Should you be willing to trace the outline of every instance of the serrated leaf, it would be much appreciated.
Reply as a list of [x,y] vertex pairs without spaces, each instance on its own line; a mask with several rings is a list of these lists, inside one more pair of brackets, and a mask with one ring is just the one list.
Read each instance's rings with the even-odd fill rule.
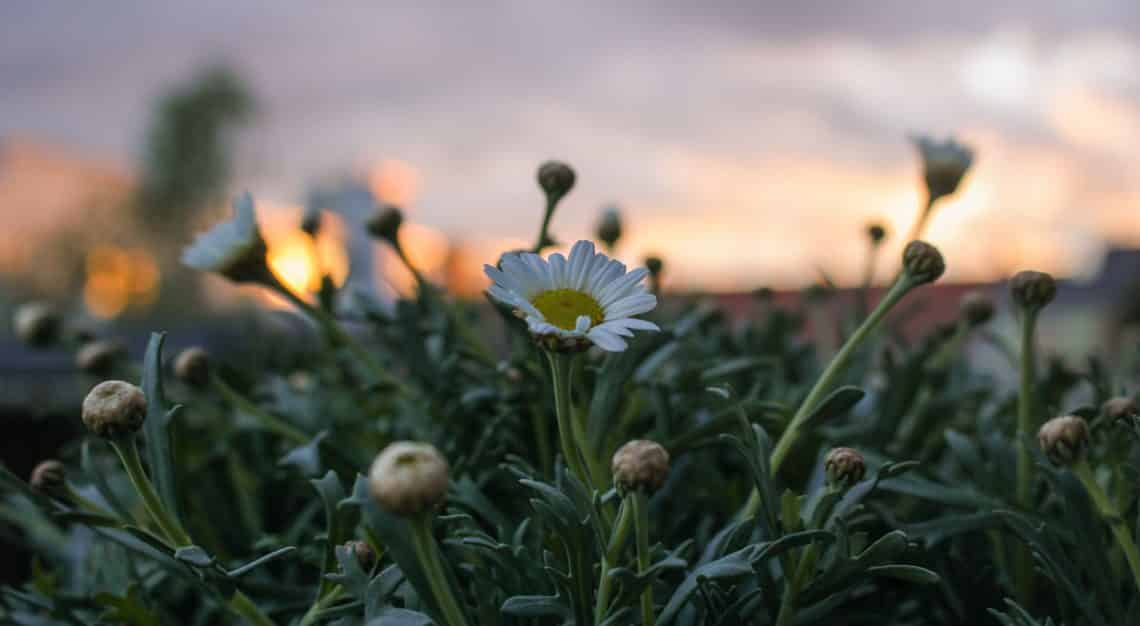
[[145,451],[151,479],[162,502],[175,519],[180,519],[169,429],[169,422],[174,414],[166,403],[163,386],[162,357],[162,349],[166,333],[151,333],[144,358],[142,380],[142,389],[147,399],[147,415],[142,429],[146,444]]

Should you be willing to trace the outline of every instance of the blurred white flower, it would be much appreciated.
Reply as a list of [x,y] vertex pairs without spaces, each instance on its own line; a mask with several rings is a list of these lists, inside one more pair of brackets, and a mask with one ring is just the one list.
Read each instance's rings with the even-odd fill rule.
[[955,192],[965,174],[972,164],[974,156],[973,150],[951,138],[941,141],[936,140],[929,136],[922,135],[911,137],[919,151],[923,162],[923,172],[931,204],[937,199]]
[[634,330],[659,331],[654,323],[632,317],[655,309],[657,301],[642,282],[648,271],[642,268],[627,272],[624,264],[595,251],[594,244],[588,241],[579,241],[573,247],[568,258],[557,252],[547,260],[534,253],[508,253],[500,260],[500,268],[485,265],[485,273],[494,281],[488,292],[493,298],[514,309],[527,323],[529,331],[544,342],[547,347],[559,349],[581,349],[593,344],[607,351],[619,352],[628,348],[624,337],[632,337]]
[[218,273],[236,282],[254,282],[263,281],[270,275],[266,260],[267,247],[261,235],[255,219],[252,196],[248,193],[243,193],[236,198],[233,205],[234,215],[232,219],[218,224],[200,235],[184,250],[181,258],[183,264],[196,269]]

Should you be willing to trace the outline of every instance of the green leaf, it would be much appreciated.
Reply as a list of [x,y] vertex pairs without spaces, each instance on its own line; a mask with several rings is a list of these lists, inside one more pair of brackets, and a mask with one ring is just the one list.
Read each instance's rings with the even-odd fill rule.
[[260,566],[289,554],[297,549],[293,546],[285,546],[231,570],[226,573],[228,577],[233,578],[239,577],[247,573]]
[[560,596],[524,595],[509,597],[500,608],[503,613],[519,617],[552,617],[563,618],[569,613],[569,609],[561,600]]
[[[322,478],[309,481],[318,492],[324,505],[326,537],[322,568],[322,573],[331,573],[336,562],[335,550],[345,539],[345,533],[338,521],[338,505],[347,495],[335,472],[329,470]],[[320,593],[325,593],[331,584],[322,578]]]
[[863,390],[857,387],[848,385],[840,387],[834,391],[815,408],[803,422],[802,427],[807,431],[848,411],[864,398],[866,394]]
[[201,547],[193,545],[179,547],[175,550],[174,557],[178,560],[199,568],[207,568],[214,564],[215,559],[211,556]]
[[386,608],[376,617],[367,622],[365,626],[432,626],[434,623],[430,617],[422,613],[405,609],[395,608]]
[[701,580],[736,580],[754,574],[752,562],[758,550],[756,546],[750,546],[719,559],[702,565],[689,574],[676,589],[661,612],[658,623],[664,625],[670,623],[679,613],[689,599],[696,591]]
[[925,568],[917,566],[904,564],[892,564],[888,565],[875,566],[868,568],[868,572],[875,575],[888,577],[919,584],[935,584],[940,581],[940,577],[934,572]]
[[165,338],[165,333],[152,333],[145,353],[142,380],[142,389],[147,399],[147,413],[143,428],[143,432],[146,444],[145,451],[150,474],[158,495],[169,512],[178,520],[179,510],[169,429],[169,423],[176,410],[169,409],[164,395],[162,373],[162,348]]

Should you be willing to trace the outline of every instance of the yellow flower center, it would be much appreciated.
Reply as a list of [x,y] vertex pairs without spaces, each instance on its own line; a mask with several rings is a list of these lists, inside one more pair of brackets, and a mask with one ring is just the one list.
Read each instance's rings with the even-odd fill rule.
[[575,330],[577,318],[584,315],[590,318],[591,326],[601,323],[604,319],[604,311],[594,298],[588,294],[574,289],[557,289],[541,292],[532,298],[531,303],[545,318],[551,324],[565,330]]

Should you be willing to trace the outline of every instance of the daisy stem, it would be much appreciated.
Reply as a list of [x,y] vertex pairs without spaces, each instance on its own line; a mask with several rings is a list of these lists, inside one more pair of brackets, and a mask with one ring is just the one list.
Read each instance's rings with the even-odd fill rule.
[[1127,526],[1124,522],[1120,514],[1098,483],[1086,459],[1081,459],[1071,468],[1082,483],[1101,516],[1108,523],[1119,546],[1124,553],[1136,585],[1140,590],[1140,553]]
[[924,232],[930,216],[931,216],[936,198],[928,195],[926,202],[921,210],[908,238],[907,242],[919,240]]
[[[1027,441],[1034,430],[1034,425],[1036,381],[1036,363],[1034,339],[1037,316],[1037,309],[1027,307],[1022,309],[1019,394],[1018,398],[1016,498],[1017,503],[1023,510],[1027,510],[1032,506],[1033,463]],[[1016,556],[1015,571],[1020,597],[1024,603],[1033,595],[1033,577],[1032,556],[1027,546],[1021,546]]]
[[609,608],[613,579],[608,573],[618,559],[634,520],[634,515],[631,507],[624,498],[619,505],[618,516],[611,533],[611,537],[607,547],[602,556],[599,575],[599,586],[596,598],[595,609],[595,624],[601,624]]
[[565,463],[583,484],[593,488],[594,483],[582,458],[582,454],[577,445],[572,422],[574,418],[571,405],[571,390],[573,355],[547,351],[546,355],[549,362],[554,393],[556,421],[558,426],[560,443]]
[[[648,497],[645,492],[638,490],[627,496],[627,500],[630,502],[634,520],[636,543],[637,570],[639,574],[644,574],[650,567],[649,532],[649,514]],[[642,626],[654,626],[655,621],[652,584],[647,584],[640,595],[641,621]]]
[[425,513],[417,516],[410,520],[413,547],[423,569],[432,593],[447,626],[467,626],[467,618],[459,602],[453,593],[444,566],[443,560],[431,529],[431,515]]
[[216,392],[232,405],[241,411],[257,419],[266,430],[273,432],[288,440],[300,445],[308,443],[312,437],[278,417],[264,410],[227,384],[215,373],[211,373],[211,385]]
[[552,218],[557,203],[560,198],[557,197],[553,198],[548,195],[543,219],[537,240],[532,250],[535,254],[540,252],[548,240],[548,228]]
[[[778,441],[770,457],[771,474],[775,475],[794,445],[803,434],[801,425],[810,416],[844,370],[859,348],[883,320],[894,305],[898,303],[915,284],[904,270],[896,279],[886,294],[871,313],[848,339],[834,357],[799,407]],[[743,519],[754,517],[759,509],[759,492],[754,488],[742,514]]]
[[119,457],[130,481],[141,498],[148,513],[159,529],[163,537],[177,547],[191,545],[192,542],[177,520],[166,510],[154,489],[142,466],[137,447],[133,435],[127,435],[123,437],[111,438],[109,442]]

